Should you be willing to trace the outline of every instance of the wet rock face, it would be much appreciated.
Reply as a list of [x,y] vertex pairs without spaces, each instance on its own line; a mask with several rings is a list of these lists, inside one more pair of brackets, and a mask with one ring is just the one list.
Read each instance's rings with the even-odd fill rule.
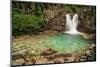
[[91,33],[95,33],[96,27],[96,15],[95,10],[96,12],[95,7],[88,7],[84,9],[82,9],[84,10],[79,13],[79,22],[80,22],[77,28],[80,32]]

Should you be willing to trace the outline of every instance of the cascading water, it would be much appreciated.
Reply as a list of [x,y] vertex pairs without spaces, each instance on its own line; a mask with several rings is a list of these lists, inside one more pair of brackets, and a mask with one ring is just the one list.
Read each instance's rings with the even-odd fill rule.
[[75,13],[72,20],[70,14],[66,14],[66,29],[69,29],[64,32],[66,33],[73,34],[77,34],[81,33],[77,31],[77,26],[79,22],[78,21],[78,15],[76,14]]

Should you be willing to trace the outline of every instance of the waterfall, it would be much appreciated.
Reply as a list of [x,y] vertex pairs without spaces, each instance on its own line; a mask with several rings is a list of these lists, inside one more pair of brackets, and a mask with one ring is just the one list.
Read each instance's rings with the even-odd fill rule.
[[79,22],[78,21],[78,15],[76,14],[75,13],[72,19],[71,18],[70,14],[66,14],[66,29],[65,33],[74,34],[79,34],[78,30],[77,32],[77,27]]

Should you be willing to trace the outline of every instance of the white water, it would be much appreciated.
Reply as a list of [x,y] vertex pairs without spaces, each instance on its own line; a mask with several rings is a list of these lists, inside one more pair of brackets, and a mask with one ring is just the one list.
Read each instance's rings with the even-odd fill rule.
[[72,19],[71,18],[70,14],[66,14],[66,27],[67,31],[66,29],[65,33],[74,34],[79,34],[81,32],[78,32],[77,27],[79,22],[78,19],[78,15],[76,14],[75,13]]

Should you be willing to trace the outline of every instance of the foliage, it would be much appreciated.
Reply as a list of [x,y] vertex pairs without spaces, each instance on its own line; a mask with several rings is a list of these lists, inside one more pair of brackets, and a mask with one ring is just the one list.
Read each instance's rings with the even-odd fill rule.
[[[15,34],[19,34],[17,33],[22,34],[24,34],[30,32],[28,33],[32,32],[36,32],[37,29],[37,31],[41,30],[41,29],[45,24],[43,19],[42,16],[35,16],[31,15],[33,16],[28,15],[30,16],[26,15],[17,14],[13,15],[12,21],[13,23],[13,27],[12,25],[13,29],[13,33]],[[23,33],[21,33],[22,30]],[[42,23],[43,23],[43,24],[42,25]],[[20,31],[20,32],[19,33],[19,31]]]
[[[27,2],[13,1],[12,4],[12,25],[13,35],[20,35],[34,33],[39,33],[40,31],[44,31],[42,30],[46,27],[44,26],[49,27],[45,25],[49,23],[49,21],[50,21],[57,16],[58,16],[60,15],[58,14],[63,15],[63,13],[76,13],[80,15],[81,20],[82,24],[80,25],[83,25],[87,23],[88,28],[90,24],[92,24],[91,27],[93,24],[93,27],[95,23],[94,19],[95,21],[95,7],[87,6],[73,5],[59,4],[49,3],[51,4],[47,3],[41,3],[31,2]],[[47,19],[49,18],[49,19],[47,22],[46,19]],[[91,17],[93,18],[91,21]],[[64,17],[60,18],[63,19],[63,18]],[[86,22],[89,21],[89,23]],[[60,22],[60,19],[59,20]]]
[[39,33],[37,32],[42,31],[42,27],[43,29],[45,25],[45,22],[42,14],[41,5],[39,4],[34,4],[36,3],[31,4],[31,3],[17,2],[13,2],[12,7],[12,25],[13,35],[21,35],[26,34]]
[[79,13],[81,10],[81,6],[77,5],[65,5],[64,7],[64,11],[68,13]]

